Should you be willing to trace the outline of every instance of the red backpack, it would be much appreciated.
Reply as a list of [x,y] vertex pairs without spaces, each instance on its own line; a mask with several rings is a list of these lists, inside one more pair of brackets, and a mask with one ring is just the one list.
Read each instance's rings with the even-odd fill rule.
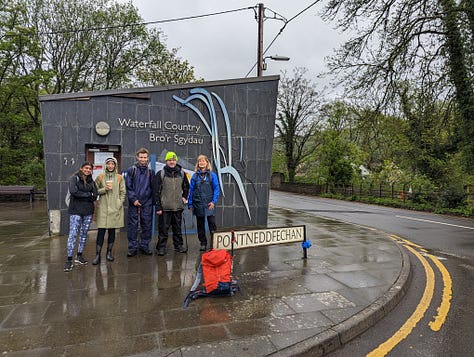
[[[200,297],[207,296],[233,296],[239,289],[236,281],[232,279],[232,256],[228,251],[223,249],[217,250],[212,250],[212,249],[202,254],[201,258],[201,262],[198,269],[195,281],[191,289],[184,302],[184,308],[187,308],[191,300],[194,300]],[[204,287],[200,289],[197,288],[201,282],[202,279]]]
[[212,294],[218,288],[222,289],[226,284],[231,284],[232,261],[232,257],[227,250],[222,249],[220,250],[210,250],[202,254],[201,261],[205,292],[208,294]]

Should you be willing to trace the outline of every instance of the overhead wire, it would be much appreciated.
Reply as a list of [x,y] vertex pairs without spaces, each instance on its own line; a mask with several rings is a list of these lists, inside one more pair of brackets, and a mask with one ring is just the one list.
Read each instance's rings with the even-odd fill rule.
[[220,15],[252,9],[254,7],[246,7],[230,10],[228,10],[206,14],[197,15],[175,18],[169,19],[144,22],[135,23],[100,27],[93,27],[83,28],[71,30],[62,30],[46,32],[41,33],[47,35],[52,35],[64,33],[75,33],[87,31],[95,31],[113,29],[130,27],[139,26],[146,26],[150,25],[168,23],[189,20],[207,17]]
[[[277,39],[281,34],[288,24],[289,23],[295,19],[308,10],[316,4],[322,0],[316,0],[311,4],[309,5],[287,21],[284,21],[284,24],[277,34],[263,52],[262,55],[265,55],[270,48]],[[258,61],[254,63],[254,64],[247,73],[244,78],[247,78],[250,73],[254,70],[258,63]]]
[[[188,20],[221,15],[236,12],[247,10],[254,10],[256,18],[255,6],[251,7],[247,7],[230,10],[221,11],[208,14],[195,15],[162,20],[144,22],[129,24],[99,27],[93,27],[70,30],[61,30],[48,32],[44,32],[41,34],[50,35],[54,35],[64,33],[77,33],[87,31],[94,31],[140,26],[145,26],[157,24],[169,23]],[[272,19],[282,20],[284,24],[270,43],[263,52],[262,55],[266,54],[271,47],[282,33],[288,24],[308,10],[322,0],[316,0],[287,21],[283,16],[272,10],[267,8],[269,10],[274,14]],[[245,76],[245,79],[250,74],[258,63],[258,60],[250,69]],[[276,15],[282,17],[277,19]]]

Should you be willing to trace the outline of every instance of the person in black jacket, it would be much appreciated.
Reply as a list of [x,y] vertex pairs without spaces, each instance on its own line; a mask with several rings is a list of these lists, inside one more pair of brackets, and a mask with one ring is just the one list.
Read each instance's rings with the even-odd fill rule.
[[69,184],[70,200],[68,210],[70,215],[69,232],[67,246],[67,259],[64,268],[65,272],[71,271],[73,267],[73,255],[76,243],[78,231],[80,230],[79,242],[75,262],[81,265],[89,263],[83,256],[83,252],[86,244],[87,235],[92,219],[94,211],[94,202],[98,196],[97,188],[92,176],[93,165],[89,162],[84,162],[81,166],[78,172],[71,177]]

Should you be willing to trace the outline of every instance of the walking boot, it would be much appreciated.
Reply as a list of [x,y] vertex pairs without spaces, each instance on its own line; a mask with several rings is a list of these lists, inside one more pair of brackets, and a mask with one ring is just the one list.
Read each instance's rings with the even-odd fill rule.
[[101,260],[101,255],[100,257],[101,251],[102,246],[98,245],[96,247],[96,255],[93,261],[92,262],[93,265],[97,265],[100,264]]
[[108,243],[106,257],[107,261],[114,261],[114,258],[111,253],[114,243]]

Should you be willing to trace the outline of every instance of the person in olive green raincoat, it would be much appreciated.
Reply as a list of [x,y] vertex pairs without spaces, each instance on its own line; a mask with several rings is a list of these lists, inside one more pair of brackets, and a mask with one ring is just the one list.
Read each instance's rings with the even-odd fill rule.
[[101,258],[101,251],[105,236],[106,230],[108,233],[107,249],[106,258],[109,261],[113,261],[112,250],[115,239],[115,229],[124,227],[124,204],[126,196],[126,186],[123,177],[117,173],[117,160],[112,157],[105,159],[105,165],[104,172],[99,175],[95,181],[98,189],[99,199],[96,206],[96,220],[98,229],[96,251],[96,256],[92,263],[94,265],[100,264]]

